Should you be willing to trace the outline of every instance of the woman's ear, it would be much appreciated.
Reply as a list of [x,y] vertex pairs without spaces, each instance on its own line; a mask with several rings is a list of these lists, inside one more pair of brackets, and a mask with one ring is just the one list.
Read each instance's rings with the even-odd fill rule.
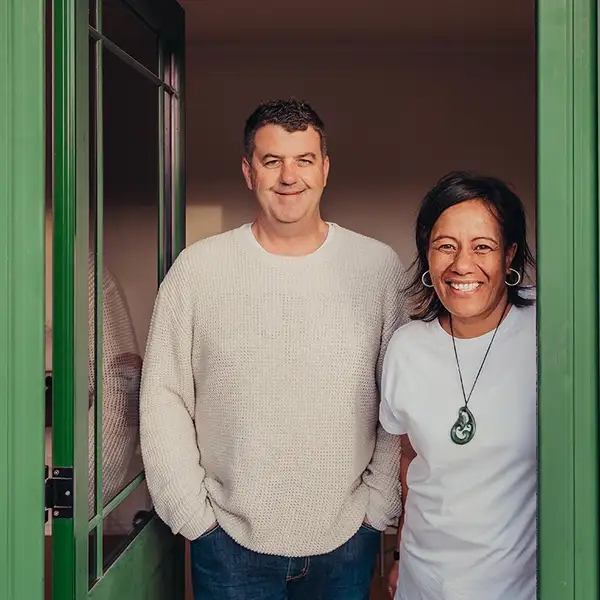
[[518,247],[516,243],[511,245],[506,252],[506,257],[505,268],[506,274],[509,274],[513,260],[514,260]]

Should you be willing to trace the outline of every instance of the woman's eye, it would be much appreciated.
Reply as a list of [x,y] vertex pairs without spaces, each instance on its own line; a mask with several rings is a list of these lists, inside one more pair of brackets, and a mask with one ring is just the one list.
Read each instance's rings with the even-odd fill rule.
[[484,244],[479,244],[481,245],[476,246],[475,250],[478,252],[486,252],[491,250],[493,249],[489,246]]
[[449,250],[453,250],[454,248],[452,244],[440,244],[442,245],[438,246],[439,249],[448,251]]

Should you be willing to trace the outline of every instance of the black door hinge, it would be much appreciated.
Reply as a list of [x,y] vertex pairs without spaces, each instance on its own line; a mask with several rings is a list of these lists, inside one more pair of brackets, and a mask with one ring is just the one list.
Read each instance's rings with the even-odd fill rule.
[[45,469],[45,520],[48,520],[48,511],[51,511],[53,519],[60,518],[73,518],[73,467],[53,467],[51,475],[49,478],[49,468],[46,464]]

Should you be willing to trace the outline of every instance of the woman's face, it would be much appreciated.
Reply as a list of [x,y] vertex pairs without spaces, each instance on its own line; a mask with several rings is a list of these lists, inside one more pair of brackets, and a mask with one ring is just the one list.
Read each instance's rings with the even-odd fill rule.
[[488,317],[497,309],[507,294],[505,280],[516,251],[516,245],[505,251],[502,233],[498,220],[483,201],[473,199],[453,206],[442,213],[432,230],[428,252],[429,269],[434,289],[445,308],[453,316],[466,321],[474,321]]

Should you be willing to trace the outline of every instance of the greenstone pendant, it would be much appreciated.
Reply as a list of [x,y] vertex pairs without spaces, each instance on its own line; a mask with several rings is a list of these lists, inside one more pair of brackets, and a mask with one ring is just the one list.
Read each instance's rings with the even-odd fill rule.
[[450,435],[453,442],[458,445],[462,445],[466,444],[472,440],[475,434],[476,426],[475,419],[471,411],[465,405],[458,410],[458,417],[451,429]]

